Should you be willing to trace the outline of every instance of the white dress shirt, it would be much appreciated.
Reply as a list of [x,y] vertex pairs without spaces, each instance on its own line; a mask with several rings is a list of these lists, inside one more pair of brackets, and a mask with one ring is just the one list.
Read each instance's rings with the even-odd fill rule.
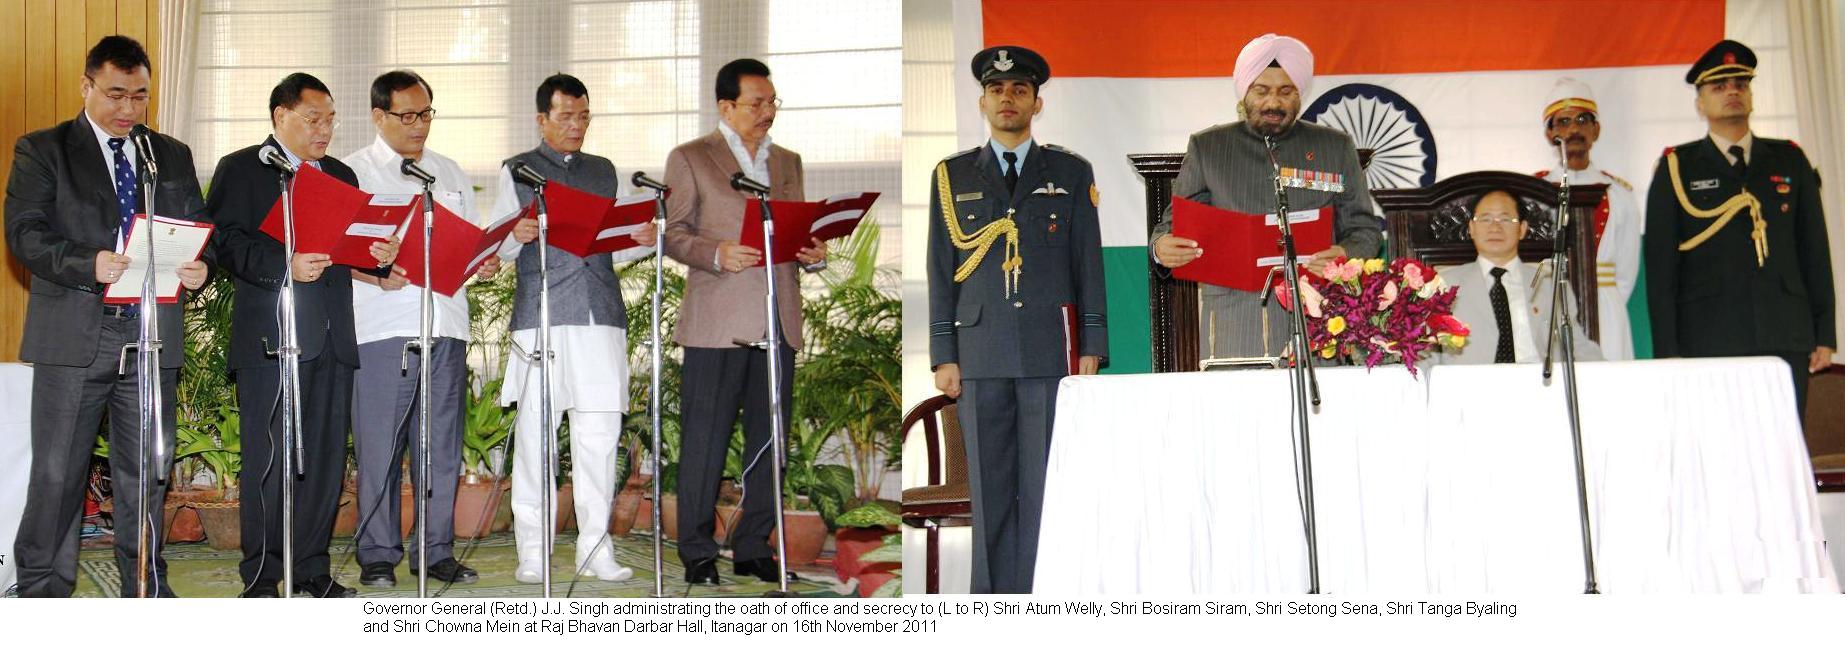
[[1522,262],[1516,255],[1505,265],[1497,265],[1484,257],[1476,258],[1476,264],[1489,287],[1493,280],[1491,271],[1494,267],[1501,266],[1507,271],[1500,279],[1506,290],[1511,320],[1515,354],[1515,361],[1521,363],[1537,361],[1541,359],[1535,344],[1535,338],[1530,320],[1532,304],[1525,279]]
[[[361,344],[395,338],[419,336],[422,288],[412,284],[395,291],[386,291],[377,286],[354,279],[352,285],[357,342]],[[422,182],[401,173],[403,158],[380,137],[371,144],[342,159],[357,175],[361,189],[372,194],[421,194]],[[457,163],[426,149],[417,164],[437,178],[433,190],[436,202],[463,219],[476,224],[475,195],[468,178]],[[469,313],[465,284],[454,296],[434,295],[433,336],[469,341]],[[439,233],[435,240],[443,241]]]
[[773,142],[771,137],[765,134],[753,156],[747,151],[739,134],[724,122],[720,120],[718,127],[733,155],[747,176],[760,183],[767,185],[771,184],[769,162],[770,149]]
[[1730,146],[1740,146],[1743,150],[1745,162],[1752,162],[1752,148],[1753,144],[1752,132],[1747,132],[1740,140],[1733,142],[1713,133],[1709,134],[1718,150],[1730,165],[1735,165],[1735,159],[1729,152]]

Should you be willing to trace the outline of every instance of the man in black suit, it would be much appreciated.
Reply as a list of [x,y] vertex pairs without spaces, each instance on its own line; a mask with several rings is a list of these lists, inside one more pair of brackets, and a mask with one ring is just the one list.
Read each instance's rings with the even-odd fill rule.
[[[136,167],[145,159],[127,136],[144,121],[150,99],[151,64],[143,46],[128,37],[112,36],[100,40],[88,54],[80,89],[85,105],[78,117],[19,138],[5,198],[5,233],[13,254],[32,274],[21,359],[33,363],[32,458],[26,505],[15,548],[21,597],[68,597],[75,587],[82,503],[91,454],[105,408],[110,422],[109,452],[116,507],[115,553],[124,596],[137,596],[138,520],[145,514],[153,531],[161,531],[164,488],[154,488],[151,503],[141,504],[139,404],[135,362],[118,375],[118,359],[124,346],[139,340],[139,308],[103,304],[103,292],[127,270],[144,268],[124,252],[131,216],[144,210]],[[203,205],[188,146],[155,132],[149,137],[160,172],[154,210],[158,216],[196,218]],[[159,305],[164,418],[173,422],[177,371],[183,361],[181,304]],[[147,590],[171,598],[156,535]],[[186,289],[198,289],[207,279],[207,265],[193,260],[177,270]],[[176,439],[169,423],[161,441],[171,454]],[[148,480],[158,480],[166,468],[157,466]]]
[[1818,173],[1794,141],[1754,135],[1749,125],[1756,54],[1743,44],[1724,39],[1707,51],[1689,70],[1684,80],[1696,88],[1696,108],[1708,125],[1707,137],[1666,149],[1657,166],[1648,197],[1643,245],[1655,355],[1660,358],[1771,355],[1790,365],[1799,413],[1803,415],[1809,374],[1830,367],[1837,346],[1833,273]]
[[[357,592],[332,580],[328,550],[344,474],[353,372],[358,366],[349,266],[333,264],[326,253],[298,253],[290,261],[282,244],[259,229],[280,196],[276,171],[264,165],[258,153],[266,146],[274,146],[297,168],[316,168],[356,188],[358,178],[348,166],[325,154],[338,123],[329,89],[312,75],[294,72],[274,87],[269,102],[274,135],[262,142],[221,158],[211,183],[207,212],[219,225],[214,253],[235,284],[234,310],[228,362],[237,390],[241,419],[243,493],[241,503],[244,597],[279,597],[277,582],[283,577],[281,480],[294,479],[293,555],[295,592],[320,597],[354,597]],[[277,307],[285,277],[294,279],[296,325],[300,350],[301,462],[294,477],[283,476],[280,383],[274,351],[280,344]],[[394,260],[397,242],[375,242],[370,253],[383,265]]]

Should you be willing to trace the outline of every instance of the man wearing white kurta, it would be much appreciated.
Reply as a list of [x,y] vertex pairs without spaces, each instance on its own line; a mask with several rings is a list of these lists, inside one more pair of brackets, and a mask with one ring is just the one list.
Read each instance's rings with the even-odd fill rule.
[[[1570,78],[1559,79],[1547,100],[1544,116],[1547,139],[1563,139],[1571,185],[1605,184],[1607,189],[1591,220],[1596,233],[1597,308],[1599,323],[1598,343],[1606,359],[1613,360],[1633,359],[1634,352],[1627,306],[1639,271],[1639,254],[1643,225],[1631,185],[1625,180],[1594,166],[1590,160],[1590,151],[1599,137],[1600,126],[1593,94],[1587,85]],[[1551,169],[1538,172],[1537,176],[1553,183],[1561,182],[1561,171]]]
[[[395,587],[394,565],[405,558],[399,501],[403,457],[410,455],[413,479],[420,477],[418,383],[421,359],[431,357],[430,489],[427,526],[431,581],[473,584],[479,574],[453,558],[454,504],[460,466],[467,381],[466,344],[469,340],[469,314],[465,286],[453,296],[433,295],[432,351],[404,353],[406,345],[420,336],[422,288],[409,284],[400,266],[386,278],[354,271],[353,301],[361,367],[354,372],[353,405],[353,440],[359,476],[359,530],[357,543],[362,585],[380,588]],[[417,73],[399,70],[378,76],[371,88],[372,117],[379,134],[375,142],[343,159],[353,168],[362,190],[372,194],[414,196],[423,192],[422,182],[401,172],[407,158],[437,179],[432,189],[437,204],[465,219],[476,220],[475,195],[467,176],[455,161],[424,148],[434,122],[433,91]],[[409,547],[411,574],[420,572],[414,536]],[[491,260],[480,271],[487,278],[498,270],[498,259]]]
[[[515,575],[520,582],[536,583],[542,580],[543,520],[544,459],[540,440],[544,424],[555,430],[569,411],[573,495],[578,531],[574,570],[609,582],[630,578],[633,572],[616,562],[606,535],[617,485],[616,456],[622,416],[628,407],[627,321],[614,263],[652,254],[656,230],[651,224],[633,236],[643,246],[618,254],[603,253],[581,258],[557,248],[546,248],[552,333],[552,421],[543,422],[540,413],[540,371],[536,362],[515,350],[508,361],[502,404],[520,403],[515,426],[512,498],[519,563]],[[591,118],[586,87],[575,77],[557,73],[540,84],[537,95],[537,121],[543,140],[537,148],[507,160],[506,164],[521,163],[552,181],[603,197],[617,198],[619,183],[614,165],[606,158],[580,152]],[[518,279],[512,324],[514,342],[527,353],[537,346],[541,279],[535,218],[522,219],[499,253],[502,260],[516,262]],[[503,167],[492,219],[504,219],[520,211],[533,200],[531,188],[514,184],[509,168]]]

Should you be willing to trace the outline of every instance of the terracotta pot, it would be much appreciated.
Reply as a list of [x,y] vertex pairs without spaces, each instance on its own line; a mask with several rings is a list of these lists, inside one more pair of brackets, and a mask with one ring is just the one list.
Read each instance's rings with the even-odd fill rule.
[[661,503],[661,516],[665,539],[677,542],[679,540],[678,535],[677,499],[676,494],[663,493]]
[[190,507],[191,501],[216,499],[218,493],[216,489],[185,487],[169,491],[165,497],[163,525],[165,529],[164,539],[166,543],[193,543],[205,541],[205,534],[196,510]]
[[611,514],[610,531],[611,536],[625,536],[633,529],[641,510],[645,495],[641,489],[626,487],[619,492],[613,505],[613,510]]
[[[790,510],[784,509],[783,518],[789,531],[787,543],[787,565],[792,566],[807,566],[812,564],[818,557],[826,541],[828,530],[824,521],[818,512]],[[772,548],[777,545],[778,531],[771,534],[769,542]]]
[[882,546],[884,537],[892,532],[882,528],[841,528],[835,534],[835,555],[833,564],[838,577],[842,582],[863,574],[873,565],[862,562],[860,558],[865,554]]
[[239,503],[235,501],[195,501],[189,505],[195,509],[206,534],[208,544],[214,549],[223,550],[241,549],[241,527]]
[[347,537],[356,535],[359,517],[357,496],[350,483],[347,490],[342,491],[335,521],[334,536]]
[[902,568],[902,563],[881,563],[870,566],[868,570],[858,575],[859,583],[859,597],[869,597],[887,582],[893,580],[896,576],[896,571]]
[[501,502],[510,491],[510,482],[503,480],[496,482],[490,477],[468,474],[459,478],[454,509],[454,534],[457,539],[477,539],[489,535],[495,528]]
[[576,527],[573,494],[573,484],[565,483],[558,488],[555,503],[558,509],[555,519],[557,533],[563,533],[567,531],[574,531]]
[[716,507],[716,515],[714,531],[714,540],[720,544],[727,543],[730,529],[740,518],[742,509],[740,505],[720,502]]

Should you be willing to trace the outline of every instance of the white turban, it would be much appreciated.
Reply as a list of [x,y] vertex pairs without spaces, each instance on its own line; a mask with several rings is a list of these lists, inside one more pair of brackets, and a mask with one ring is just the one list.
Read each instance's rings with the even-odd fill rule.
[[1313,55],[1305,44],[1296,39],[1269,33],[1253,39],[1241,51],[1235,63],[1234,78],[1238,100],[1244,98],[1257,77],[1273,62],[1278,63],[1290,78],[1303,99],[1309,96],[1313,75]]

